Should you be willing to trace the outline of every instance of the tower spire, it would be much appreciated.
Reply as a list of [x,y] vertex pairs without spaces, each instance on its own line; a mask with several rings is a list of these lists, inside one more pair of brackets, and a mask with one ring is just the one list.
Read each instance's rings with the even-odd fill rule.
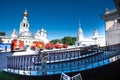
[[98,37],[98,33],[95,27],[94,32],[94,36],[97,37]]
[[81,29],[81,24],[79,19],[79,29]]
[[20,28],[19,32],[21,35],[22,32],[29,31],[29,23],[27,18],[28,14],[27,9],[26,8],[24,12],[23,16],[24,14],[23,19],[20,23]]
[[79,21],[79,25],[78,28],[79,26],[78,30],[78,34],[77,41],[80,41],[84,39],[83,32],[81,27],[80,20]]

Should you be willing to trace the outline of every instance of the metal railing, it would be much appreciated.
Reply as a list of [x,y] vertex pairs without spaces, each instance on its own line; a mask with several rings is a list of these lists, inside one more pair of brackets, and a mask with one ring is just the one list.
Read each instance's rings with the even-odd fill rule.
[[[94,68],[108,64],[117,60],[120,58],[120,46],[118,43],[117,45],[113,45],[104,47],[96,48],[97,49],[91,48],[77,48],[61,50],[51,51],[47,52],[47,54],[49,55],[45,56],[45,61],[42,61],[43,59],[41,55],[42,54],[37,55],[33,55],[19,56],[8,56],[7,59],[7,70],[8,72],[12,72],[17,74],[28,75],[35,75],[35,76],[39,75],[43,75],[43,71],[44,73],[44,75],[61,74],[62,72],[66,73],[68,72],[72,72],[81,71],[89,69]],[[42,63],[45,62],[45,64]]]

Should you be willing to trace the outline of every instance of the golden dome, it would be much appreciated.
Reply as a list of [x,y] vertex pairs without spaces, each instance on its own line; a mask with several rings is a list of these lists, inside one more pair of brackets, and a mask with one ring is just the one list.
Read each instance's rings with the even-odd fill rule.
[[25,10],[24,15],[26,18],[28,15],[27,10]]

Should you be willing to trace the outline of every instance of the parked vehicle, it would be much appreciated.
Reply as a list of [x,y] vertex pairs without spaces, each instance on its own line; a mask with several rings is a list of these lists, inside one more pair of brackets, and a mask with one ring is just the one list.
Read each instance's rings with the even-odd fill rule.
[[55,44],[51,43],[46,43],[45,47],[46,46],[45,48],[47,49],[51,49],[55,48]]
[[68,44],[63,44],[63,48],[68,48]]
[[68,48],[68,45],[66,44],[58,44],[60,43],[55,44],[51,43],[52,42],[44,44],[43,42],[38,41],[34,41],[30,47],[30,49],[35,50],[38,48],[42,50],[45,49],[55,49]]
[[46,43],[45,47],[46,46],[45,48],[48,49],[54,49],[55,47],[55,49],[68,48],[68,45],[66,44],[62,44],[58,43],[56,44],[50,43]]
[[11,50],[11,43],[0,43],[0,52],[10,52]]
[[44,43],[39,41],[34,41],[31,46],[31,49],[35,50],[37,48],[44,49]]
[[60,44],[58,43],[54,46],[58,49],[59,48],[63,48],[63,44]]
[[11,49],[12,53],[14,51],[23,51],[24,49],[24,41],[19,40],[15,39],[13,40],[12,40],[11,45]]

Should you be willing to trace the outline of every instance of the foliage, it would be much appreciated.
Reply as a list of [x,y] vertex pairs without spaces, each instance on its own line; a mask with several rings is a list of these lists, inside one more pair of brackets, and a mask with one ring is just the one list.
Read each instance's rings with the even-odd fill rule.
[[0,32],[0,36],[5,36],[7,34],[4,32]]
[[57,43],[61,43],[61,40],[59,39],[54,39],[56,40],[51,40],[52,43],[56,44]]
[[20,80],[17,78],[13,77],[8,74],[4,72],[0,71],[0,80]]
[[65,44],[74,45],[76,40],[76,37],[73,37],[67,36],[62,39],[62,43]]
[[55,43],[53,44],[60,43],[71,45],[74,45],[76,40],[76,37],[66,36],[64,38],[60,39],[51,40],[51,42]]

